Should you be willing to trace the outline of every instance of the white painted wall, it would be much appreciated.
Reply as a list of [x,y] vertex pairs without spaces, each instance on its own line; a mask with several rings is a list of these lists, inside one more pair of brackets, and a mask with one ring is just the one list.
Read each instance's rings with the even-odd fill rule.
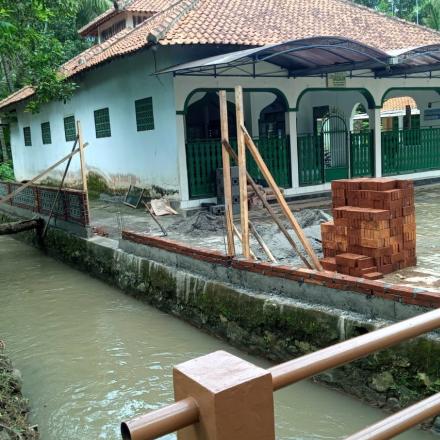
[[[179,190],[176,139],[175,109],[172,77],[168,75],[159,77],[150,75],[154,68],[152,52],[148,51],[133,57],[122,59],[88,73],[72,99],[66,103],[56,102],[43,106],[39,114],[33,115],[23,112],[23,106],[17,111],[18,123],[13,126],[11,137],[16,174],[19,180],[30,179],[70,151],[73,143],[65,143],[63,117],[73,114],[81,121],[85,141],[89,143],[86,153],[87,168],[103,175],[117,187],[125,187],[132,182],[143,186],[156,185],[166,189],[175,191]],[[155,130],[138,132],[136,127],[135,108],[135,100],[152,96]],[[109,107],[112,137],[96,139],[93,110]],[[52,145],[42,145],[40,123],[50,120],[52,136]],[[24,147],[23,126],[31,125],[33,147]],[[72,165],[72,171],[79,172],[79,165],[76,159]],[[59,177],[62,168],[51,174],[55,178]]]

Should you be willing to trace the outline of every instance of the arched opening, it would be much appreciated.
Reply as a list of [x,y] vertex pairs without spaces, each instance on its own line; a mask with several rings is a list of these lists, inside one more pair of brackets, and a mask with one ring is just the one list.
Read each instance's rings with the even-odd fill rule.
[[350,122],[350,128],[352,133],[359,133],[366,132],[370,130],[370,126],[369,117],[367,110],[362,103],[356,103],[353,108],[351,115]]
[[[218,171],[222,166],[219,94],[217,89],[201,89],[193,91],[187,98],[185,105],[185,128],[188,182],[190,198],[207,198],[217,195],[217,188],[216,184]],[[263,158],[278,184],[284,188],[291,187],[291,172],[290,141],[288,135],[288,106],[284,95],[271,89],[244,89],[243,96],[245,126],[251,135]],[[228,122],[231,147],[236,148],[236,119],[234,90],[227,89]],[[265,183],[253,158],[248,153],[247,158],[247,167],[250,174],[261,183]]]
[[416,100],[410,96],[400,96],[386,99],[383,104],[381,112],[381,125],[383,131],[410,129],[414,128],[419,130],[420,126],[420,111],[418,108]]
[[[220,113],[218,92],[214,91],[209,91],[198,95],[194,95],[194,101],[188,106],[186,114],[186,134],[187,140],[192,141],[202,139],[220,139],[221,135],[220,130]],[[234,137],[236,132],[235,109],[235,104],[229,100],[227,101],[228,109],[228,121],[230,136]]]

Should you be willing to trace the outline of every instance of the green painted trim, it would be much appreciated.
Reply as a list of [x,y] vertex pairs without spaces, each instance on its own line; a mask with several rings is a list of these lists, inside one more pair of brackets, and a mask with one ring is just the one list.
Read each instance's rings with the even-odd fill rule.
[[176,115],[185,115],[185,111],[183,110],[177,110],[176,113]]
[[289,112],[297,112],[298,111],[297,108],[290,108],[286,111]]
[[299,109],[299,105],[302,98],[306,93],[316,91],[338,92],[357,91],[361,93],[366,99],[368,104],[368,109],[372,109],[376,107],[375,101],[373,96],[369,90],[365,88],[355,88],[351,87],[343,88],[332,88],[323,87],[319,88],[309,88],[302,91],[297,100],[295,109]]
[[[279,96],[283,99],[285,106],[287,110],[285,111],[290,111],[288,101],[286,95],[277,88],[243,88],[243,92],[269,92]],[[194,94],[200,92],[218,91],[222,90],[226,90],[226,92],[234,92],[234,88],[196,88],[190,92],[186,98],[184,105],[183,114],[186,114],[189,105],[189,101]]]
[[381,109],[386,99],[386,95],[392,91],[397,90],[411,90],[415,91],[420,90],[433,90],[439,94],[440,96],[440,87],[428,86],[424,86],[426,87],[420,86],[422,87],[392,87],[386,90],[383,95],[382,97],[381,104]]

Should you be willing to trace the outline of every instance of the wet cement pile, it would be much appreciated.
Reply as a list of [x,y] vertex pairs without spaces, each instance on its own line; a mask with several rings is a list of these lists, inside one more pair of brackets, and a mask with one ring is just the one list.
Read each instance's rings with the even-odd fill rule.
[[[201,246],[223,251],[225,230],[224,217],[211,215],[205,211],[201,211],[190,217],[181,219],[168,228],[171,237],[176,236],[182,238],[187,242],[197,243]],[[302,262],[292,249],[291,245],[275,223],[270,218],[259,216],[251,219],[257,231],[263,238],[279,263],[303,266]],[[318,256],[322,255],[320,224],[332,218],[321,209],[304,209],[300,211],[294,212],[295,216]],[[251,235],[251,247],[258,259],[267,260],[266,256],[254,238]],[[302,249],[301,245],[287,219],[283,224],[297,243],[298,247]],[[238,240],[235,245],[240,249]],[[237,226],[240,221],[236,220]]]
[[0,346],[0,440],[34,440],[39,438],[38,433],[29,426],[27,418],[29,411],[29,407],[28,402],[21,393],[22,381],[20,372],[14,368],[9,358],[5,355]]

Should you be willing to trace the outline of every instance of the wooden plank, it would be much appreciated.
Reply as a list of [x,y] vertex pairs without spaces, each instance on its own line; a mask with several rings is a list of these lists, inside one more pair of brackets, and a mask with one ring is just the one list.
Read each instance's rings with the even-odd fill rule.
[[[306,266],[307,268],[311,269],[312,267],[306,259],[301,253],[298,248],[295,242],[275,212],[266,199],[264,195],[260,190],[258,186],[249,173],[247,171],[247,178],[248,182],[262,202],[263,205],[277,225],[288,241],[291,245],[294,250],[298,255]],[[223,144],[231,157],[233,158],[235,162],[238,162],[238,157],[237,155],[230,145],[230,144],[225,141],[224,140]]]
[[[80,152],[80,149],[78,148],[71,153],[65,156],[57,162],[42,172],[31,180],[27,182],[8,195],[0,199],[0,204],[4,203],[11,199],[28,187],[34,184],[38,180],[44,176],[64,162],[73,156]],[[88,145],[84,143],[83,148],[84,148]]]
[[311,259],[316,269],[320,271],[324,271],[321,264],[310,243],[289,207],[283,195],[266,165],[252,139],[242,123],[240,127],[244,136],[246,144],[255,161],[260,169],[266,181],[274,192],[278,202],[292,226],[304,248]]
[[[223,179],[225,203],[225,221],[226,227],[227,249],[227,256],[235,256],[235,250],[233,226],[232,207],[232,191],[231,184],[230,161],[229,155],[222,143],[222,157]],[[221,136],[222,140],[229,142],[229,138],[228,115],[226,91],[223,90],[219,92],[220,109],[221,131]]]
[[243,130],[240,128],[244,125],[243,102],[243,91],[241,86],[235,86],[235,93],[236,117],[238,152],[239,182],[240,196],[240,215],[242,235],[242,251],[245,258],[249,258],[250,254],[249,236],[248,211],[247,179],[246,174],[246,147]]
[[269,248],[260,235],[251,221],[249,221],[250,230],[260,245],[263,250],[266,254],[270,261],[274,262],[272,263],[277,263],[277,261],[271,252]]
[[[242,235],[235,225],[233,223],[233,229],[235,234],[239,240],[242,244],[243,246],[243,242]],[[255,260],[257,260],[256,256],[250,248],[249,249],[249,253],[251,258]]]

